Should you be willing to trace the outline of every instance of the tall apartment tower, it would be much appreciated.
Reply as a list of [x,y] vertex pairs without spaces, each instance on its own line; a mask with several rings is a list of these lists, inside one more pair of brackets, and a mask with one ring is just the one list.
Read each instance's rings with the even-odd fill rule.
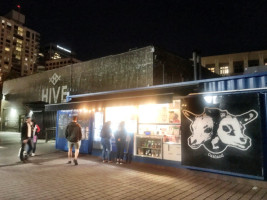
[[0,85],[2,85],[2,81],[10,74],[13,73],[17,76],[26,76],[32,74],[34,71],[35,64],[37,60],[37,56],[39,51],[40,34],[37,32],[24,26],[25,22],[25,16],[17,11],[13,10],[5,16],[0,16],[0,34],[1,32],[0,39]]

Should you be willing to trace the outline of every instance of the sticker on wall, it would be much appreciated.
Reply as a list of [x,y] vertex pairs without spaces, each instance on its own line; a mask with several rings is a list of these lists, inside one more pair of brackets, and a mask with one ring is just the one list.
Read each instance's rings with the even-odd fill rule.
[[187,140],[188,145],[191,149],[196,150],[202,146],[209,152],[208,155],[212,158],[216,158],[216,159],[224,157],[223,152],[229,147],[235,148],[240,150],[245,151],[251,148],[252,143],[251,138],[246,135],[246,126],[258,117],[258,113],[254,110],[250,110],[246,112],[239,115],[234,115],[230,113],[226,110],[222,110],[217,108],[204,108],[204,112],[201,114],[196,114],[186,110],[183,111],[184,116],[191,121],[190,127],[191,135]]

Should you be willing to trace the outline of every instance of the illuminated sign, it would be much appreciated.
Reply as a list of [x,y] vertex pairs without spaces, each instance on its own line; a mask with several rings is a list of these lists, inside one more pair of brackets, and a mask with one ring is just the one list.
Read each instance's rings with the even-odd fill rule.
[[71,51],[58,45],[57,44],[57,48],[58,48],[69,53],[71,53]]

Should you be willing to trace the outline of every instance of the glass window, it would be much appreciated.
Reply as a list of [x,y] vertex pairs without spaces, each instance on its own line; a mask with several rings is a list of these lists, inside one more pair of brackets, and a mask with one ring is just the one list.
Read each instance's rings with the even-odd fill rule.
[[215,73],[215,64],[207,64],[206,67],[207,69],[214,73]]
[[259,66],[259,60],[248,60],[248,67]]
[[[30,37],[30,32],[28,31],[26,31],[26,37],[30,38],[28,37]],[[28,41],[29,41],[29,40],[28,39]]]
[[234,61],[233,63],[234,73],[243,73],[244,71],[244,62],[242,61]]
[[220,70],[220,75],[228,75],[229,73],[229,64],[227,63],[221,63],[219,64]]
[[21,51],[21,48],[17,46],[16,49],[17,51]]
[[267,58],[265,58],[264,61],[264,65],[267,65]]
[[6,47],[5,46],[5,51],[10,51],[10,48]]
[[207,69],[209,70],[213,73],[215,73],[215,67],[211,67]]

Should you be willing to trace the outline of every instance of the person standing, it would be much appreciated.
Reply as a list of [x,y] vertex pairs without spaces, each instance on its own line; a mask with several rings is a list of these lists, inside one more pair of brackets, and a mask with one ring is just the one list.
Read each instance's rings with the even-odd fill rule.
[[27,154],[30,155],[30,153],[32,150],[32,144],[31,140],[32,132],[31,123],[31,119],[30,117],[26,117],[26,121],[23,124],[21,132],[21,143],[20,160],[23,161],[24,161],[24,157],[23,156],[25,145],[28,144],[28,149]]
[[32,156],[35,156],[36,147],[38,138],[38,134],[40,133],[40,128],[34,119],[33,121],[32,119],[32,123],[33,137],[32,141],[33,143],[33,151]]
[[68,140],[68,156],[69,162],[68,160],[67,164],[71,164],[72,154],[72,150],[73,146],[75,147],[74,164],[77,165],[78,165],[78,161],[77,161],[79,153],[79,150],[81,143],[82,136],[81,127],[78,123],[77,120],[78,119],[77,116],[73,116],[72,122],[69,123],[66,129],[65,135],[67,140]]
[[120,123],[118,129],[115,134],[115,139],[117,150],[117,160],[116,164],[123,164],[124,150],[125,145],[126,141],[126,135],[127,135],[125,127],[125,122],[123,121],[121,122]]
[[110,152],[111,144],[110,140],[112,131],[110,125],[111,127],[111,122],[109,121],[105,123],[102,128],[100,135],[101,139],[101,143],[103,147],[102,152],[102,156],[103,162],[110,162]]

